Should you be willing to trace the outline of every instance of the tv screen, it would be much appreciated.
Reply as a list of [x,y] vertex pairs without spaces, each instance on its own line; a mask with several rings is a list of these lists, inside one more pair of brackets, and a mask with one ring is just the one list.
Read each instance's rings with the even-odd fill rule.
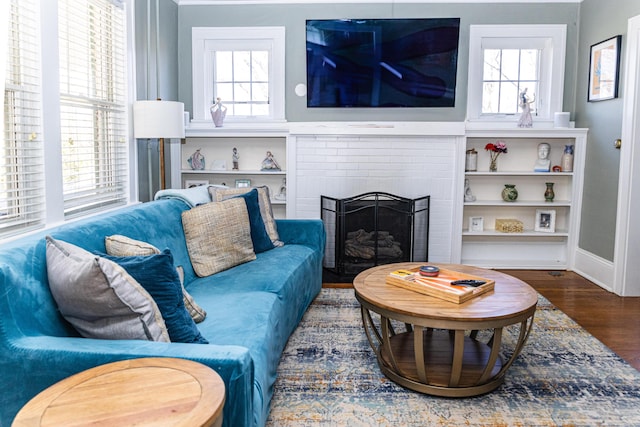
[[307,107],[351,107],[453,107],[455,103],[455,94],[460,18],[432,18],[428,19],[354,19],[332,20],[306,20],[307,76]]

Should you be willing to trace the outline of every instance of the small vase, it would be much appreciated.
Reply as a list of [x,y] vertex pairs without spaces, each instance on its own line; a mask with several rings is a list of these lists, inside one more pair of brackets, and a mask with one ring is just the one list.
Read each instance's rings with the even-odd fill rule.
[[501,196],[502,194],[502,199],[506,202],[515,202],[518,196],[518,192],[514,184],[505,184],[505,188],[502,191]]
[[574,149],[574,145],[565,145],[564,152],[561,159],[561,166],[563,172],[573,172]]
[[553,202],[555,196],[554,189],[553,190],[554,183],[550,182],[544,184],[546,184],[546,189],[544,195],[545,201],[548,202]]
[[497,172],[497,158],[493,158],[490,160],[489,171],[492,172]]

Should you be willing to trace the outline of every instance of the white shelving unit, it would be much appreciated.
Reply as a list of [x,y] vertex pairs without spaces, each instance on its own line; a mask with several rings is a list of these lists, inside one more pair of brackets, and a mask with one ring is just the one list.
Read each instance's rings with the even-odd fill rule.
[[[249,180],[251,186],[268,186],[271,194],[274,214],[277,218],[284,218],[286,214],[286,201],[277,198],[281,188],[287,178],[287,141],[288,129],[282,125],[230,127],[215,128],[208,124],[204,126],[193,125],[186,128],[186,138],[180,148],[180,182],[183,189],[194,182],[204,182],[232,187],[237,185],[238,180]],[[260,168],[267,151],[271,151],[281,169],[280,171],[262,171]],[[188,162],[189,157],[198,149],[205,159],[205,170],[192,170]],[[239,170],[233,170],[232,152],[234,147],[238,149],[239,159]]]
[[[491,268],[572,269],[579,228],[587,129],[549,129],[529,129],[467,130],[466,149],[474,148],[478,153],[478,166],[476,172],[464,172],[464,180],[468,179],[475,201],[463,202],[463,228],[461,234],[461,263]],[[574,145],[574,163],[572,172],[533,172],[538,144],[543,142],[549,143],[551,147],[551,165],[561,165],[561,157],[566,145]],[[489,172],[489,154],[484,150],[485,144],[503,140],[507,145],[508,152],[498,156],[498,172]],[[553,232],[535,231],[536,210],[555,211],[555,228]],[[495,219],[516,219],[522,221],[525,230],[520,233],[505,233],[495,230]],[[505,184],[515,184],[519,198],[514,202],[502,201],[501,194]],[[483,231],[469,231],[469,221],[471,217],[482,217]],[[555,199],[551,202],[545,201],[544,195],[547,182],[554,182]]]

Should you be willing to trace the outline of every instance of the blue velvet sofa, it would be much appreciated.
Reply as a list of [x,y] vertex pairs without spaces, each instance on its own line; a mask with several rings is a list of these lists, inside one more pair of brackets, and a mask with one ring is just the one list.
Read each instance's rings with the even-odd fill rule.
[[[279,359],[290,334],[294,331],[309,305],[321,289],[321,269],[325,240],[324,228],[320,220],[277,220],[278,233],[285,245],[257,254],[257,259],[204,278],[197,277],[191,265],[181,222],[181,212],[191,208],[181,200],[171,199],[140,204],[65,225],[0,246],[0,376],[3,384],[0,396],[0,426],[8,426],[21,407],[36,394],[59,380],[91,367],[118,360],[151,356],[186,358],[205,364],[219,373],[226,385],[226,401],[224,409],[224,425],[230,427],[263,426],[267,419]],[[104,236],[119,234],[147,242],[161,249],[170,248],[176,264],[184,267],[185,287],[198,304],[207,311],[207,318],[196,326],[210,344],[167,343],[137,340],[105,340],[82,338],[60,314],[48,286],[44,238],[46,234],[91,251],[105,252]]]

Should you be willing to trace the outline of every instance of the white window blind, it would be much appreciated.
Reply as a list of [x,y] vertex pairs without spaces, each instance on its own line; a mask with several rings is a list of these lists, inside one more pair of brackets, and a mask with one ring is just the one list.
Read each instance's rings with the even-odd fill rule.
[[68,217],[114,205],[123,204],[127,201],[127,175],[128,171],[126,117],[126,33],[125,12],[120,3],[107,0],[59,0],[60,98],[64,213]]
[[41,125],[41,106],[40,61],[37,7],[34,0],[10,0],[8,23],[8,37],[4,97],[4,135],[0,157],[0,236],[15,234],[40,225],[44,223],[44,180],[43,149]]

